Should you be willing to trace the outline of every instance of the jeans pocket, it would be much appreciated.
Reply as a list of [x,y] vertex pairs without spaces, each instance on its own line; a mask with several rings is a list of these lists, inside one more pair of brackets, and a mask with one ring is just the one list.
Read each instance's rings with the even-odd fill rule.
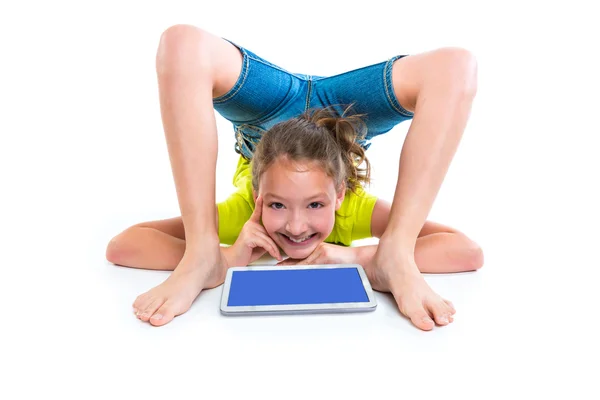
[[236,153],[240,154],[246,159],[250,160],[259,142],[266,130],[256,125],[243,124],[239,125],[235,125],[235,137],[236,141],[235,148]]

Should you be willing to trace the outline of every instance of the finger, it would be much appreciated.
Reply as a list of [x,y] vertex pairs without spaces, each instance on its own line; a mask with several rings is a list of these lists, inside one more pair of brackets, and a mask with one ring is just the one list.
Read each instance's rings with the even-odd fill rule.
[[262,231],[258,231],[255,233],[259,235],[268,243],[271,250],[265,248],[273,257],[280,261],[284,260],[283,259],[281,255],[278,247],[271,237],[264,230]]
[[297,264],[297,260],[291,258],[287,258],[287,259],[276,264],[276,266],[280,266],[295,265]]
[[320,255],[320,254],[313,253],[306,258],[297,263],[299,264],[297,265],[303,265],[318,264],[318,262],[317,261]]
[[254,231],[254,237],[258,242],[260,239],[260,246],[266,250],[271,256],[280,261],[282,261],[282,258],[280,254],[279,250],[272,239],[265,233],[260,231]]
[[262,196],[259,195],[256,200],[255,204],[255,208],[250,218],[250,220],[254,221],[255,222],[260,223],[261,219],[262,209],[263,199],[262,201]]

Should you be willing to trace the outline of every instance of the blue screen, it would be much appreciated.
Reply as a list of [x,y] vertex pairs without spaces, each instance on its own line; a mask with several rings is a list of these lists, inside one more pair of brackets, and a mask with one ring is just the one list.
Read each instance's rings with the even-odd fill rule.
[[265,270],[233,271],[228,301],[228,306],[247,306],[332,303],[369,302],[357,268],[330,268],[328,269],[313,269]]

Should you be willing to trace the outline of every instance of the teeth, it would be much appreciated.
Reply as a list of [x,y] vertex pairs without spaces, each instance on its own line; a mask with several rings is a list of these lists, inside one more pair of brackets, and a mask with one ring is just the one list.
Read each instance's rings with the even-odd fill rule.
[[296,243],[300,243],[306,240],[312,236],[313,235],[308,235],[310,236],[307,236],[298,240],[292,238],[288,236],[288,240],[289,239],[294,242]]

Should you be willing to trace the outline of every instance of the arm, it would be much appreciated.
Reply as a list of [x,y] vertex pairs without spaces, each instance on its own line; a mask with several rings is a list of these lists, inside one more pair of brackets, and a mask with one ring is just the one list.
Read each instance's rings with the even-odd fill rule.
[[278,248],[274,241],[270,238],[263,226],[261,221],[262,207],[262,196],[257,198],[256,206],[250,217],[245,223],[238,237],[235,242],[231,247],[221,248],[221,253],[225,258],[225,263],[228,268],[235,266],[246,266],[258,259],[268,252],[271,256],[280,261],[282,258]]
[[[414,251],[415,261],[420,272],[427,273],[449,273],[471,271],[478,269],[483,263],[483,255],[479,246],[459,231],[450,227],[427,220],[419,232]],[[389,218],[391,207],[389,202],[378,199],[373,210],[371,222],[372,233],[374,237],[381,237],[386,228]],[[356,247],[356,262],[363,266],[368,273],[373,267],[373,258],[377,250],[377,245]]]
[[[429,273],[448,273],[470,271],[477,269],[482,265],[482,253],[480,248],[464,234],[450,227],[433,222],[427,221],[421,229],[415,248],[415,259],[420,272]],[[306,259],[299,262],[295,260],[286,260],[280,265],[303,264],[357,263],[363,266],[369,275],[373,272],[374,265],[373,261],[378,245],[372,245],[349,247],[323,243]],[[383,200],[377,199],[371,217],[371,228],[373,236],[377,237],[381,235],[386,227],[390,210],[390,203]]]
[[231,245],[236,241],[244,225],[251,217],[255,206],[252,189],[250,163],[240,156],[237,165],[232,184],[236,187],[236,191],[229,196],[226,200],[217,204],[217,227],[220,243]]
[[377,198],[373,211],[371,218],[371,233],[373,237],[380,238],[383,234],[387,226],[388,221],[391,209],[391,203]]
[[[373,237],[381,238],[387,226],[389,220],[391,208],[391,203],[377,198],[377,201],[374,207],[371,220],[371,229]],[[418,238],[432,234],[443,233],[460,233],[458,230],[435,222],[426,221],[418,234]]]

